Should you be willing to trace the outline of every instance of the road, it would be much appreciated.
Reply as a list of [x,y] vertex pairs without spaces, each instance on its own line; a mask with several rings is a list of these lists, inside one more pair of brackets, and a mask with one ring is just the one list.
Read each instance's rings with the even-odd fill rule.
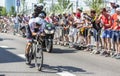
[[18,36],[12,36],[14,35],[0,33],[0,76],[120,76],[120,60],[118,60],[108,57],[110,58],[107,58],[103,56],[96,55],[92,55],[88,52],[84,52],[79,50],[77,50],[70,48],[57,45],[54,45],[54,48],[53,53],[48,53],[44,52],[44,66],[42,70],[42,72],[37,71],[35,67],[34,66],[34,61],[33,64],[30,66],[26,65],[25,62],[24,52],[26,41],[27,40],[23,38]]

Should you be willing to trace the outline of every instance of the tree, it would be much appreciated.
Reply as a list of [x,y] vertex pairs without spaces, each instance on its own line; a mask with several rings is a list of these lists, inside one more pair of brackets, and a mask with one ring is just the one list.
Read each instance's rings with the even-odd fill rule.
[[65,10],[70,2],[70,0],[63,0],[63,6]]
[[63,13],[65,10],[66,12],[66,10],[68,7],[70,3],[70,0],[58,0],[58,4],[54,4],[53,2],[52,7],[51,9],[54,14],[55,12],[58,13]]
[[15,7],[13,6],[11,6],[9,14],[11,17],[11,15],[15,15],[16,14],[15,9]]
[[39,3],[43,3],[45,1],[43,0],[39,0]]
[[70,0],[58,0],[60,6],[64,9],[66,9],[68,5],[70,2]]
[[103,6],[104,8],[104,0],[86,0],[87,5],[91,7],[92,9],[96,10],[97,13],[101,11],[100,10]]
[[6,16],[7,15],[7,11],[5,7],[3,7],[1,13],[1,15]]
[[2,8],[0,5],[0,11],[2,11],[3,6]]
[[3,7],[0,6],[0,14],[1,16],[1,12]]

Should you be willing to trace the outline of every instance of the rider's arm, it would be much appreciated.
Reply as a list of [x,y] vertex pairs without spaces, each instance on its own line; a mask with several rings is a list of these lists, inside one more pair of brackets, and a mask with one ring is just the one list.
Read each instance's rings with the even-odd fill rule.
[[29,25],[32,36],[36,36],[38,34],[34,32],[34,27],[35,23],[31,22],[30,24],[29,22]]

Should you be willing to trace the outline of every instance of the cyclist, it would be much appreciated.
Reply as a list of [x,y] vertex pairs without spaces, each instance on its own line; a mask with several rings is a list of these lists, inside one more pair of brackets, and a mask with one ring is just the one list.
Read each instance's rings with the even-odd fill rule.
[[45,26],[45,21],[44,20],[45,16],[42,12],[41,14],[40,12],[39,17],[34,18],[35,14],[32,15],[34,16],[30,19],[29,24],[27,27],[27,32],[26,30],[27,38],[27,42],[25,54],[26,58],[26,62],[28,65],[29,57],[29,52],[32,42],[35,37],[35,36],[40,34],[40,36],[42,32],[43,34],[44,24]]

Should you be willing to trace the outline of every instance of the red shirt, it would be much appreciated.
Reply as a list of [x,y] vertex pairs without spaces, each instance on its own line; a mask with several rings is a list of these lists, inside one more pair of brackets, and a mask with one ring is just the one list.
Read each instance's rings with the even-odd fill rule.
[[81,13],[76,13],[76,17],[81,18]]
[[[104,29],[108,29],[111,28],[112,23],[112,19],[110,15],[108,13],[106,16],[102,15],[101,19],[103,24],[105,24],[104,26],[103,27]],[[108,26],[106,26],[107,23],[108,24],[110,25]]]
[[117,30],[119,30],[120,32],[120,23],[117,28]]
[[113,20],[112,30],[120,30],[120,23],[118,26],[116,21],[118,20],[118,15],[116,13],[112,15],[112,22]]

